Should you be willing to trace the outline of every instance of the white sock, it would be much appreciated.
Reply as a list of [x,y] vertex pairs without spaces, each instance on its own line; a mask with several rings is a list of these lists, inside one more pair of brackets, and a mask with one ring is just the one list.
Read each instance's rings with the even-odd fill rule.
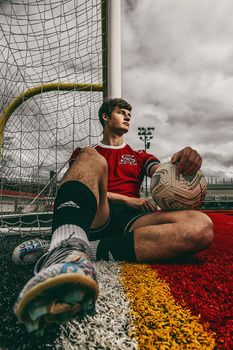
[[72,235],[72,238],[78,238],[83,241],[89,246],[90,246],[90,243],[88,239],[85,231],[80,227],[79,226],[66,224],[67,225],[63,225],[57,228],[53,233],[50,245],[49,251],[58,246],[60,242],[71,237]]

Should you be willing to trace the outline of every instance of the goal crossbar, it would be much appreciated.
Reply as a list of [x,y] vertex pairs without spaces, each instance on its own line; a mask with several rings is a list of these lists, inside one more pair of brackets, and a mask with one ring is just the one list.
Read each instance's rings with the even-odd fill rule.
[[3,136],[4,128],[7,122],[11,115],[23,102],[36,95],[47,92],[54,91],[80,91],[84,92],[85,91],[102,92],[104,88],[102,84],[92,84],[70,83],[47,83],[30,88],[25,91],[21,94],[14,98],[3,111],[0,117],[0,157],[2,153],[3,141]]

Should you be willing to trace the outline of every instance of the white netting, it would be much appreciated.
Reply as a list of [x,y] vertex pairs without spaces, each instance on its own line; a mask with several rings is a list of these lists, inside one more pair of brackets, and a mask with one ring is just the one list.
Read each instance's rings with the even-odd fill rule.
[[[65,83],[74,84],[103,84],[102,73],[103,69],[102,60],[102,5],[103,1],[99,0],[19,0],[17,1],[1,1],[0,6],[0,112],[2,113],[13,100],[22,93],[39,85],[43,90],[43,85],[50,83],[58,84],[58,88],[53,91],[37,94],[22,102],[11,114],[5,126],[2,153],[0,157],[1,164],[0,175],[1,182],[0,195],[0,212],[2,216],[0,226],[7,228],[9,222],[14,222],[17,231],[18,226],[27,226],[29,230],[32,225],[50,226],[50,222],[39,212],[51,211],[54,196],[56,191],[56,183],[66,169],[66,163],[73,149],[78,146],[85,146],[98,141],[101,134],[101,129],[98,119],[98,109],[102,101],[103,96],[102,92],[86,91],[59,91],[59,84]],[[26,212],[34,212],[34,215],[20,215]],[[12,219],[13,212],[19,214]]]

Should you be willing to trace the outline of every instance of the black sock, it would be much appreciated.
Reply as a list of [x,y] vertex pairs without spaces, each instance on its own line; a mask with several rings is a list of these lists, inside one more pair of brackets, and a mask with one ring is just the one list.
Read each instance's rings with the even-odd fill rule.
[[137,261],[135,253],[134,244],[134,232],[132,231],[127,231],[124,235],[120,236],[110,237],[112,238],[106,238],[99,241],[96,252],[96,260],[110,260],[111,254],[113,258],[113,259],[117,261],[122,261],[135,262]]
[[80,227],[84,229],[84,231],[88,231],[94,219],[97,209],[97,202],[95,197],[93,193],[87,186],[82,183],[78,181],[71,181],[63,183],[59,189],[55,200],[54,207],[53,221],[52,228],[52,233],[59,227],[66,224],[75,225]]

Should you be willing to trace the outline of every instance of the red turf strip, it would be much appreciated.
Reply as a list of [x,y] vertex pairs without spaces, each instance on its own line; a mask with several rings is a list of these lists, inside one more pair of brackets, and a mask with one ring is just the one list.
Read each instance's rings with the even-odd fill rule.
[[176,264],[159,265],[157,264],[150,266],[158,272],[160,277],[164,279],[169,283],[173,296],[179,303],[187,305],[194,315],[199,315],[201,323],[205,324],[210,330],[216,333],[216,341],[217,349],[233,350],[233,300],[232,296],[233,280],[233,216],[216,213],[207,212],[207,214],[212,220],[214,224],[214,231],[215,233],[214,240],[210,248],[197,254],[193,261]]

